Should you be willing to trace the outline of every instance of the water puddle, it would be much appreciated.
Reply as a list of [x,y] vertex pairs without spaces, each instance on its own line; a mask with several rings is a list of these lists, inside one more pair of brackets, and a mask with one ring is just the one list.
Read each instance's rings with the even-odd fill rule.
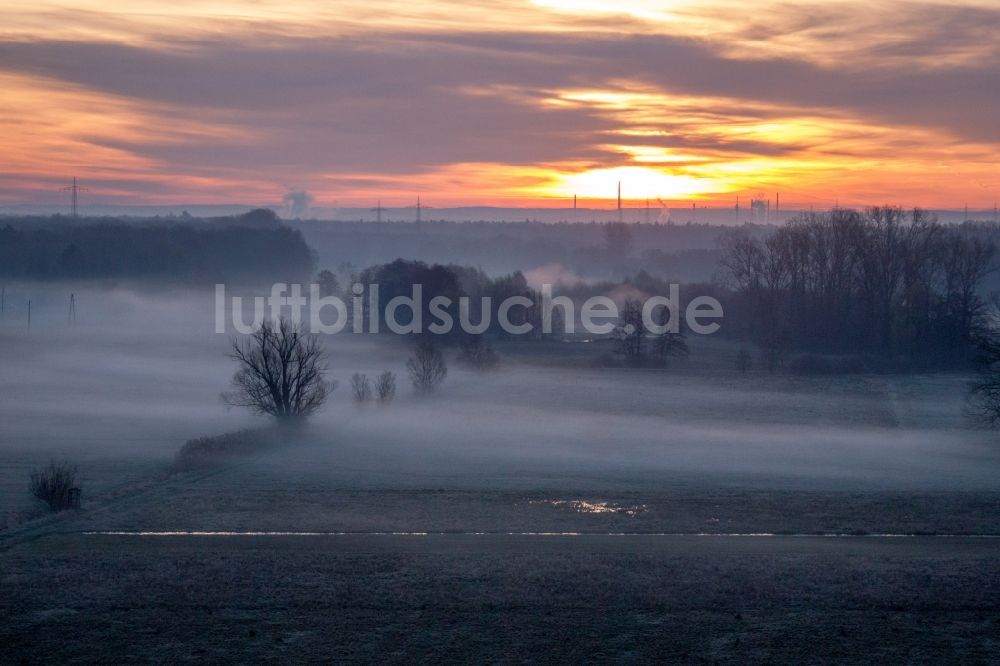
[[623,505],[612,502],[594,502],[583,500],[531,500],[529,504],[543,504],[570,509],[576,513],[595,514],[614,514],[623,515],[634,518],[648,509],[645,505]]
[[141,530],[135,531],[110,530],[106,531],[86,531],[81,534],[92,536],[167,537],[327,537],[335,536],[350,537],[380,537],[481,536],[551,537],[668,537],[672,538],[689,537],[723,538],[812,538],[881,539],[885,538],[914,539],[1000,539],[1000,534],[932,534],[884,533],[863,534],[851,533],[733,533],[603,532],[585,532],[531,531],[509,532],[502,531],[482,532],[435,531],[395,532],[295,531],[187,531],[177,530],[163,531]]

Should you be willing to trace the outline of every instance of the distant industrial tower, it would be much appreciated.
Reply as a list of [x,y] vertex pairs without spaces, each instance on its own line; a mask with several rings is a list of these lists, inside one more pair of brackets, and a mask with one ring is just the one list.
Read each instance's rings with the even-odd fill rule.
[[76,177],[73,177],[72,185],[62,188],[61,191],[69,191],[71,194],[71,213],[72,217],[77,218],[78,216],[78,193],[82,191],[88,191],[87,188],[78,185]]
[[416,205],[416,230],[419,234],[422,230],[422,210],[425,208],[433,208],[430,206],[423,206],[421,200],[420,196],[418,194]]
[[770,209],[769,200],[764,198],[763,195],[759,195],[755,198],[752,198],[750,207],[751,211],[751,221],[755,224],[768,224]]

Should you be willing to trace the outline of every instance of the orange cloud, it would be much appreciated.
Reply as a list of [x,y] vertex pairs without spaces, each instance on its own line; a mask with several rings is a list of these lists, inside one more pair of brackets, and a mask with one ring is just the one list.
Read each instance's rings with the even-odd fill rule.
[[327,2],[148,0],[86,2],[9,2],[0,34],[0,158],[0,201],[44,200],[72,174],[88,180],[95,200],[156,203],[219,202],[276,203],[290,186],[308,189],[322,205],[364,205],[377,198],[404,204],[420,193],[437,204],[561,205],[573,195],[612,200],[620,179],[627,199],[659,197],[730,205],[739,194],[781,190],[788,205],[894,203],[925,206],[990,205],[1000,196],[995,157],[1000,139],[991,110],[999,103],[1000,50],[992,36],[1000,26],[1000,9],[982,0],[954,3],[841,0],[792,6],[768,0],[751,10],[733,0],[625,0],[613,4],[581,0],[451,2],[386,0]]

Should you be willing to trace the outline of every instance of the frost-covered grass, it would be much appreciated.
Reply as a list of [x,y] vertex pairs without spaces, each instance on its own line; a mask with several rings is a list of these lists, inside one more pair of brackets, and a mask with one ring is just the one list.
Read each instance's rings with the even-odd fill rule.
[[763,542],[686,541],[621,549],[620,543],[456,538],[224,538],[220,539],[99,537],[73,535],[43,539],[0,555],[4,573],[0,581],[0,661],[147,663],[181,662],[496,663],[663,663],[989,663],[995,659],[995,638],[1000,616],[1000,578],[995,546],[976,543],[770,540]]
[[[84,320],[74,329],[52,325],[28,332],[0,325],[3,377],[0,383],[0,508],[12,518],[28,510],[28,471],[56,457],[78,464],[85,494],[83,511],[23,523],[0,534],[0,662],[40,661],[325,660],[389,661],[660,660],[736,663],[750,661],[944,661],[958,653],[970,661],[991,659],[1000,608],[995,550],[952,550],[944,540],[856,546],[797,541],[793,548],[746,552],[706,540],[674,551],[576,548],[534,553],[538,541],[512,550],[500,540],[460,553],[411,541],[396,548],[346,552],[323,540],[133,540],[83,536],[84,530],[462,531],[908,533],[1000,533],[1000,450],[995,433],[970,428],[962,413],[966,377],[957,374],[801,376],[735,373],[733,345],[721,340],[692,341],[693,357],[663,370],[594,369],[586,359],[607,349],[517,342],[500,345],[501,369],[485,374],[453,367],[441,391],[428,401],[414,398],[403,370],[408,349],[394,340],[327,339],[333,372],[343,385],[295,440],[246,450],[185,474],[166,474],[183,442],[265,425],[264,421],[223,407],[218,399],[234,368],[223,356],[227,340],[210,332],[211,301],[207,294],[144,295],[114,291],[80,298]],[[386,368],[399,374],[400,394],[391,406],[356,409],[342,383],[355,371],[375,375]],[[642,511],[577,511],[574,506],[642,506]],[[99,296],[105,297],[103,317],[91,321]]]

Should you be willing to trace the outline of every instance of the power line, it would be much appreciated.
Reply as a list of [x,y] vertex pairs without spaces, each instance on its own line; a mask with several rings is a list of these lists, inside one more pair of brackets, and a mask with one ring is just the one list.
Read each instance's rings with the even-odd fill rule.
[[90,191],[86,188],[78,185],[76,176],[74,176],[71,185],[61,189],[61,191],[69,191],[71,194],[71,211],[72,217],[77,218],[78,216],[78,193],[81,192]]

